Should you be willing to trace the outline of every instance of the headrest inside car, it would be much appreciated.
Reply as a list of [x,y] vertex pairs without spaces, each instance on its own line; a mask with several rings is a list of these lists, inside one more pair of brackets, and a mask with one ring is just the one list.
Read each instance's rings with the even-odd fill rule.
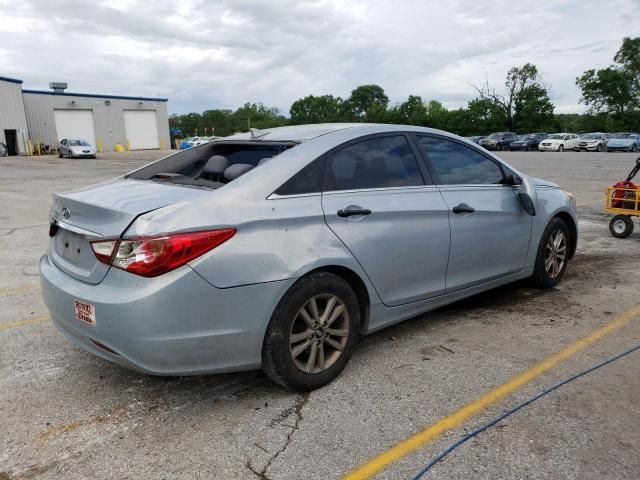
[[203,169],[203,172],[215,174],[222,174],[226,170],[229,165],[229,160],[225,157],[221,155],[212,155],[208,160]]
[[237,163],[239,164],[234,164],[228,167],[224,172],[224,176],[227,180],[231,181],[237,178],[253,168],[255,167],[250,164],[245,164]]

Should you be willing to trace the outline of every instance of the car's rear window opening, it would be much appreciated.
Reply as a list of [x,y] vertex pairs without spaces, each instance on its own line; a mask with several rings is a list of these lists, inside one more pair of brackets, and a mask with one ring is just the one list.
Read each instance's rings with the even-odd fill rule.
[[218,188],[230,182],[263,163],[269,161],[284,151],[294,146],[293,142],[261,142],[216,142],[207,144],[177,153],[129,174],[127,178],[185,185],[189,185],[213,188]]

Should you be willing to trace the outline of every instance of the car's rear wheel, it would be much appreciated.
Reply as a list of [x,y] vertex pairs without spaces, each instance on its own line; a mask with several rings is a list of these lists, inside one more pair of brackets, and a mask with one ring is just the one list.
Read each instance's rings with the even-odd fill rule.
[[299,279],[284,296],[274,311],[266,332],[262,352],[263,370],[274,382],[297,391],[306,391],[318,388],[328,383],[338,376],[347,363],[357,344],[360,315],[357,298],[349,284],[340,277],[327,272],[316,272]]
[[598,151],[596,152],[601,152],[603,148],[601,144],[598,144],[596,150]]
[[630,147],[630,152],[635,152],[637,148],[636,145],[637,144],[632,144],[631,149]]
[[610,222],[609,227],[610,232],[614,237],[623,239],[629,237],[632,233],[634,229],[634,225],[633,221],[631,217],[627,215],[618,214],[613,217]]
[[562,278],[566,270],[569,257],[569,247],[570,235],[569,230],[565,222],[556,216],[547,226],[542,236],[538,249],[535,265],[534,272],[530,280],[531,284],[538,288],[551,288],[557,285]]
[[564,146],[561,144],[558,148],[558,152],[563,152],[564,150]]
[[502,149],[502,145],[501,143],[497,143],[496,145],[496,149],[497,151],[501,151]]

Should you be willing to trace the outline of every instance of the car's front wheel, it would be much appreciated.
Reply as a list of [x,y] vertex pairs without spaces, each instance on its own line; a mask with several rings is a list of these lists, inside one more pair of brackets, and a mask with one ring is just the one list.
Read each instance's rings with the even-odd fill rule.
[[558,150],[558,152],[562,152],[564,151],[564,147],[561,143],[561,145],[559,145]]
[[569,230],[565,222],[556,216],[547,226],[542,236],[538,249],[535,265],[534,272],[530,280],[533,286],[540,288],[551,288],[557,285],[562,278],[566,270],[569,257],[570,239],[570,235]]
[[263,371],[276,383],[298,391],[308,391],[321,387],[336,378],[346,365],[357,344],[360,318],[359,306],[356,296],[348,283],[338,276],[327,272],[316,272],[299,279],[284,296],[274,311],[266,332],[262,350]]

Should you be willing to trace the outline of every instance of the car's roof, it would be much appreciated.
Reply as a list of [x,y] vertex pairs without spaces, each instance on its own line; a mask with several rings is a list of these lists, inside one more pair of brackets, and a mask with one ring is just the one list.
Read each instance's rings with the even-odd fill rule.
[[281,141],[304,142],[318,137],[327,134],[342,130],[354,128],[360,129],[370,127],[376,124],[358,123],[324,123],[279,127],[259,130],[254,128],[251,132],[239,133],[219,139],[222,140],[241,140],[264,141]]

